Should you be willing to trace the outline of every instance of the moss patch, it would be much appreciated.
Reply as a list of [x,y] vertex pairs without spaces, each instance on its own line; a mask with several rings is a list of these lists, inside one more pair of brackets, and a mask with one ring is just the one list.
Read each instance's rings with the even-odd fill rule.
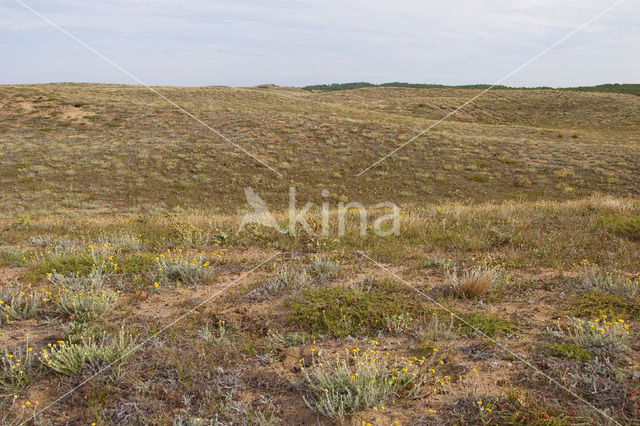
[[310,332],[328,334],[335,337],[354,336],[373,336],[386,329],[388,319],[395,316],[404,315],[414,318],[427,314],[427,309],[413,294],[386,281],[372,281],[365,285],[361,285],[350,288],[319,288],[307,290],[288,300],[286,304],[291,310],[288,321]]

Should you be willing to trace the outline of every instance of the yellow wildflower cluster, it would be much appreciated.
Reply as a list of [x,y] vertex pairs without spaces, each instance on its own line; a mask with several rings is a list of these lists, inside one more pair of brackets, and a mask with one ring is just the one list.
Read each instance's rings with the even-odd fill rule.
[[417,390],[425,375],[435,375],[435,369],[425,370],[426,357],[397,357],[388,352],[377,350],[378,342],[374,341],[371,348],[363,350],[357,347],[345,349],[345,354],[325,359],[323,353],[314,347],[310,348],[313,355],[312,368],[307,369],[304,365],[303,360],[299,360],[299,366],[317,400],[309,406],[322,414],[334,417],[341,417],[351,412],[365,408],[374,408],[374,411],[382,410],[385,402],[395,403],[391,399],[400,395],[408,395]]
[[[217,259],[222,257],[224,253],[223,251],[208,253],[202,251],[187,253],[180,249],[169,249],[155,258],[155,265],[158,278],[158,281],[180,283],[195,283],[204,278],[213,272],[212,259]],[[158,287],[154,282],[154,288]]]
[[609,320],[607,315],[601,315],[603,316],[589,321],[575,320],[574,325],[578,330],[590,330],[594,332],[606,334],[618,334],[622,333],[627,335],[629,334],[630,326],[622,319]]

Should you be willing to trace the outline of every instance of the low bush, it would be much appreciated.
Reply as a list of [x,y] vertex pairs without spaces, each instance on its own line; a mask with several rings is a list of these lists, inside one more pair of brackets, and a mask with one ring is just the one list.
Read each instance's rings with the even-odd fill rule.
[[369,350],[362,353],[357,348],[327,360],[319,356],[315,357],[309,369],[302,367],[303,374],[311,392],[311,398],[305,398],[307,405],[313,410],[327,417],[342,419],[357,411],[385,404],[391,399],[407,397],[417,394],[427,375],[433,374],[423,368],[424,359],[409,360],[396,358],[374,350]]
[[0,288],[0,325],[3,319],[10,320],[21,320],[31,318],[35,316],[39,307],[46,301],[46,297],[42,292],[34,291],[29,288],[21,289],[17,282]]
[[57,273],[53,273],[49,275],[49,281],[55,285],[57,289],[56,305],[60,311],[79,321],[88,321],[105,314],[112,310],[116,305],[118,298],[118,293],[106,287],[105,280],[108,274],[105,272],[103,267],[94,267],[88,276],[80,275],[76,274],[64,275]]
[[39,370],[39,364],[32,348],[28,346],[23,350],[16,351],[12,353],[0,350],[0,397],[13,395],[19,392],[32,382]]
[[157,281],[174,284],[178,286],[181,284],[194,284],[199,283],[207,279],[213,274],[213,270],[209,260],[205,259],[201,253],[194,256],[188,256],[180,250],[168,251],[155,258],[155,262]]
[[125,363],[135,346],[135,339],[121,330],[118,336],[110,338],[103,334],[102,338],[98,340],[92,336],[80,338],[77,342],[67,341],[60,341],[54,345],[49,345],[49,351],[43,351],[42,359],[45,365],[57,372],[66,375],[72,375],[80,373],[86,368],[90,368],[96,371],[109,364],[119,365]]

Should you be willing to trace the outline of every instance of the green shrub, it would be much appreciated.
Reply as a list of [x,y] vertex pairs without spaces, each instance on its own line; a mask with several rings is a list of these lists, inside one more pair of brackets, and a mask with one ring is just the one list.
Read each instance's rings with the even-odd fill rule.
[[350,288],[315,288],[302,291],[285,303],[291,310],[288,321],[311,332],[326,333],[336,337],[367,335],[371,337],[388,329],[388,318],[402,315],[416,317],[426,313],[425,309],[415,295],[386,281],[365,280],[365,282]]

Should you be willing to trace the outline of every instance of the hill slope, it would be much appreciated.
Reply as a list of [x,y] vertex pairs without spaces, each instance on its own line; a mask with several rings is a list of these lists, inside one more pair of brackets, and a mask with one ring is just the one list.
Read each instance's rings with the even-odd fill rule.
[[319,199],[322,189],[330,190],[330,199],[375,202],[389,199],[402,203],[554,198],[565,199],[603,192],[619,195],[638,195],[640,187],[636,174],[640,159],[640,98],[629,95],[543,90],[493,90],[360,177],[355,175],[478,93],[471,89],[370,88],[324,93],[275,88],[184,88],[162,87],[158,90],[280,172],[280,177],[143,87],[77,84],[0,86],[0,139],[3,149],[0,159],[1,207],[5,212],[40,209],[157,206],[202,206],[232,209],[244,201],[244,188],[250,186],[270,200],[285,201],[289,186],[297,186],[308,199]]

